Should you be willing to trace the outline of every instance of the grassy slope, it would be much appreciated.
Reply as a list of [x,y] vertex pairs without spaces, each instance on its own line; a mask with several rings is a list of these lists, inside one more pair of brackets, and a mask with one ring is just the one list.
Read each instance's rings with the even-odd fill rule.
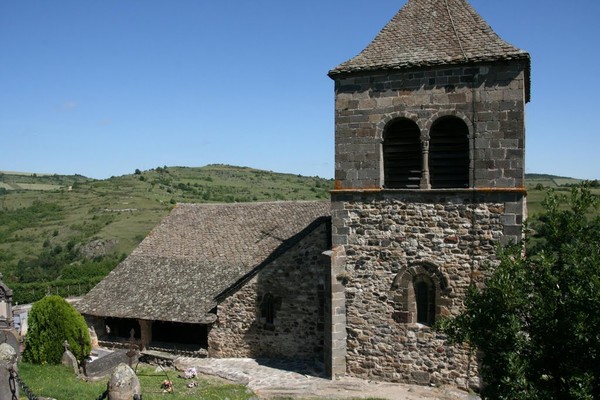
[[[7,223],[0,225],[0,270],[9,282],[18,260],[34,257],[42,252],[45,242],[48,249],[59,245],[63,247],[70,241],[83,245],[95,239],[114,239],[118,241],[116,252],[128,254],[162,218],[166,216],[176,202],[233,202],[283,200],[305,200],[326,199],[333,183],[329,180],[222,165],[211,165],[199,168],[173,167],[163,168],[102,180],[94,180],[79,176],[45,175],[41,176],[0,174],[0,181],[14,190],[0,189],[0,217],[4,216],[6,221],[13,221],[17,226],[11,226]],[[29,212],[36,202],[59,205],[59,211],[55,211],[28,223],[18,222],[17,212]],[[23,190],[37,185],[56,186],[54,190]]]

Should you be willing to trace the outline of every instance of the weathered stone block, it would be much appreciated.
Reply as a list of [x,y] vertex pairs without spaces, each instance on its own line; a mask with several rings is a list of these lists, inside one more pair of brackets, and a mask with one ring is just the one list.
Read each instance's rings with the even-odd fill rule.
[[427,372],[415,371],[411,373],[411,380],[415,383],[422,385],[429,385],[431,378],[429,373]]
[[139,399],[141,395],[141,386],[138,378],[134,371],[127,364],[120,364],[114,371],[108,384],[108,400],[129,400],[137,398]]

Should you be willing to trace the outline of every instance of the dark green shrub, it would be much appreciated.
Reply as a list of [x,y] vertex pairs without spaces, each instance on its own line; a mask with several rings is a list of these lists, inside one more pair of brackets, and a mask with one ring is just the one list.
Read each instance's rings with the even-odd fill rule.
[[63,342],[67,340],[74,355],[80,360],[89,355],[91,350],[91,343],[87,326],[83,317],[65,300],[59,296],[47,296],[34,304],[29,314],[28,327],[25,350],[23,356],[25,361],[37,364],[59,364],[64,351]]

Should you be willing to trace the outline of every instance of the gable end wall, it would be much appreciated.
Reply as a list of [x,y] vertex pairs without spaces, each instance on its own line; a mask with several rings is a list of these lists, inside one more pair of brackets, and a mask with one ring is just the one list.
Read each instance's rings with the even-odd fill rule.
[[[222,301],[217,308],[218,319],[209,332],[209,356],[218,358],[237,357],[300,359],[323,362],[324,352],[325,318],[325,299],[327,295],[329,270],[328,260],[322,253],[328,249],[330,230],[325,222],[318,227],[284,254],[261,270],[238,290]],[[261,317],[260,304],[262,296],[268,292],[276,299],[275,322],[269,327]]]

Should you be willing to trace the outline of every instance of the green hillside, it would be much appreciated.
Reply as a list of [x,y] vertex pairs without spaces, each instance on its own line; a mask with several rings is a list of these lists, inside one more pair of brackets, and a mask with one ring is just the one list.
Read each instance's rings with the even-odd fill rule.
[[223,165],[210,165],[202,168],[162,167],[104,180],[89,179],[78,175],[74,176],[0,173],[0,270],[4,275],[4,280],[15,290],[15,301],[22,302],[32,300],[22,294],[26,292],[37,298],[45,292],[73,295],[86,291],[104,276],[137,245],[177,202],[239,202],[285,200],[306,200],[327,199],[334,182],[330,180]]
[[[306,200],[327,199],[334,183],[330,180],[224,165],[211,165],[199,168],[177,167],[161,167],[103,180],[96,180],[77,175],[70,176],[0,172],[0,272],[4,274],[4,280],[15,290],[15,302],[31,301],[49,292],[65,295],[76,295],[87,291],[124,258],[171,209],[177,202],[239,202],[285,200]],[[541,209],[541,202],[548,188],[567,193],[571,185],[576,184],[581,180],[549,175],[527,174],[529,213],[534,217]],[[594,189],[599,195],[600,189]]]

